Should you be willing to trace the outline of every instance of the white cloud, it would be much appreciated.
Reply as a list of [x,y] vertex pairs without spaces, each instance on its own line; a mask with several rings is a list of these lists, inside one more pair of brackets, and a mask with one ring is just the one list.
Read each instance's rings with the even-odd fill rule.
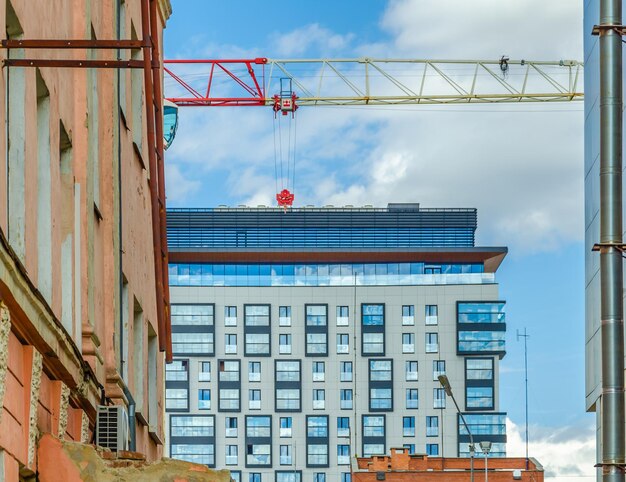
[[167,200],[175,203],[182,202],[191,195],[199,190],[201,186],[201,182],[198,180],[192,180],[183,175],[178,165],[168,163],[166,166],[167,190]]
[[[595,433],[591,422],[576,426],[555,428],[551,427],[530,426],[529,431],[529,455],[537,459],[544,468],[546,482],[570,482],[574,480],[582,482],[596,482],[594,466],[596,462]],[[524,427],[516,424],[507,418],[507,457],[525,457],[525,438]]]
[[331,55],[347,48],[354,37],[352,33],[339,34],[316,23],[312,23],[285,33],[274,33],[271,37],[271,51],[273,55],[290,58],[299,56],[311,51],[313,49],[323,56]]
[[393,36],[392,44],[397,53],[412,57],[466,58],[491,59],[507,54],[513,58],[528,58],[557,60],[565,58],[582,59],[582,11],[583,3],[570,0],[515,0],[511,1],[489,0],[391,0],[380,25]]

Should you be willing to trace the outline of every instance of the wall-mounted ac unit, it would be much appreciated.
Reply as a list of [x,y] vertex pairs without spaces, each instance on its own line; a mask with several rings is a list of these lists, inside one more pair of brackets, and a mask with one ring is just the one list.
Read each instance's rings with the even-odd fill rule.
[[125,407],[116,405],[108,406],[98,405],[97,410],[96,437],[96,445],[115,451],[129,450],[129,426],[128,415]]

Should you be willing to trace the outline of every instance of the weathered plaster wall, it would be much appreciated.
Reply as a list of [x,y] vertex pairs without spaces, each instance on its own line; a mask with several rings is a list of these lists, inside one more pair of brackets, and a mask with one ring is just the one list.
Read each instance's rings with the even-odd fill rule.
[[[37,465],[36,442],[41,433],[51,433],[69,440],[90,441],[101,388],[116,403],[127,403],[122,387],[126,385],[141,403],[137,408],[137,444],[153,461],[162,454],[163,354],[148,360],[148,332],[157,332],[151,215],[147,164],[145,116],[141,98],[139,116],[119,115],[117,71],[101,69],[25,68],[0,70],[0,125],[6,123],[6,112],[13,112],[12,129],[0,131],[0,479],[16,466],[26,472]],[[48,0],[33,7],[33,0],[0,0],[0,20],[11,35],[26,39],[116,39],[118,0]],[[117,51],[29,50],[14,52],[10,56],[53,59],[116,59]],[[135,332],[142,338],[144,349],[122,360],[119,337],[121,317],[131,320],[141,311],[141,324]],[[133,29],[141,39],[140,0],[125,0],[122,31],[128,39]],[[6,134],[13,135],[12,164],[28,175],[16,180],[7,175]],[[126,92],[124,112],[131,113],[131,71],[120,72],[121,89]],[[135,376],[137,368],[150,364],[157,364],[158,382],[149,387],[147,376]],[[168,0],[156,0],[162,24],[172,11]],[[123,314],[120,286],[125,278],[130,301]],[[133,330],[128,329],[121,344],[134,347]],[[148,397],[157,398],[159,410],[148,413]],[[12,213],[20,213],[18,234],[9,221]],[[8,98],[5,94],[9,80],[18,86]],[[0,62],[8,53],[0,48]],[[129,368],[122,375],[122,362]],[[138,91],[143,92],[143,74]]]

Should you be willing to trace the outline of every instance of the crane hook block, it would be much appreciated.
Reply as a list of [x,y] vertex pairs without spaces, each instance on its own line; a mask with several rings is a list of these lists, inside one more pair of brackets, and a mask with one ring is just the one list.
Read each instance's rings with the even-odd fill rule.
[[288,207],[292,207],[295,196],[287,189],[283,189],[281,192],[276,195],[276,199],[279,206],[283,207],[286,211]]
[[294,92],[289,96],[283,96],[275,95],[273,98],[274,101],[273,108],[275,115],[280,111],[284,117],[290,112],[294,118],[295,111],[299,108],[296,102],[298,98]]

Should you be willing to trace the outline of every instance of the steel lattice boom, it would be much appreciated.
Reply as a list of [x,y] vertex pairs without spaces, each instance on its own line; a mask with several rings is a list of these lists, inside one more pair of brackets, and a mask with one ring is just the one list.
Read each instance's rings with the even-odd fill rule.
[[280,79],[291,79],[299,106],[314,105],[390,105],[536,102],[569,102],[583,99],[581,76],[583,67],[582,62],[569,60],[560,61],[494,60],[434,60],[412,59],[299,59],[281,60],[258,58],[252,59],[208,60],[165,60],[167,99],[181,106],[272,106],[275,102],[274,96],[280,92]]

